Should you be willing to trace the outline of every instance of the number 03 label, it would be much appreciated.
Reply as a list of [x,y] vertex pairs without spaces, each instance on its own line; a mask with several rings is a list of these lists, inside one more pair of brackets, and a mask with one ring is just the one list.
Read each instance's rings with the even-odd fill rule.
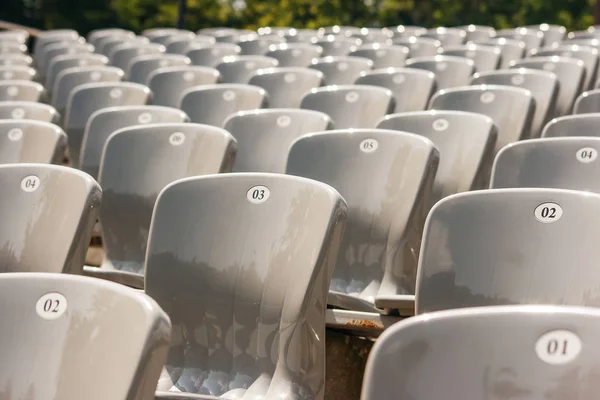
[[247,195],[247,199],[250,203],[255,204],[261,204],[267,201],[270,196],[270,190],[265,186],[254,186],[248,190]]
[[36,307],[36,311],[39,316],[43,319],[48,320],[53,320],[58,318],[64,314],[67,309],[67,301],[66,297],[61,294],[57,292],[51,292],[41,296],[37,302]]

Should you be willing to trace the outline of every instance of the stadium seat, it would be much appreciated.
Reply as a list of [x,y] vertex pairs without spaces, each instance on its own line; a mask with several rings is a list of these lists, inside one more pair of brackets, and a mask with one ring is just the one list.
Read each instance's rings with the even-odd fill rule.
[[49,64],[48,71],[45,83],[46,88],[50,94],[51,93],[57,77],[59,73],[66,69],[76,67],[85,67],[104,66],[108,65],[108,58],[99,54],[89,53],[91,54],[68,54],[55,57]]
[[499,48],[490,46],[471,43],[463,45],[455,46],[447,46],[442,49],[441,54],[447,56],[463,57],[470,59],[474,62],[475,70],[478,72],[483,72],[497,69],[501,59],[501,51]]
[[599,53],[597,49],[583,46],[564,44],[563,45],[551,47],[546,47],[532,51],[532,57],[545,57],[556,56],[575,59],[583,61],[585,68],[585,76],[582,88],[585,90],[592,88],[596,81],[598,65],[598,55]]
[[359,128],[369,129],[375,127],[378,121],[395,108],[392,91],[381,87],[365,85],[342,85],[340,86],[328,86],[314,89],[305,95],[301,103],[301,108],[323,112],[330,116],[336,129]]
[[476,41],[473,43],[476,44],[489,46],[500,49],[501,57],[498,69],[504,69],[509,68],[513,62],[515,62],[525,57],[526,49],[525,43],[521,41],[503,38],[492,38],[492,39]]
[[368,71],[373,68],[373,62],[367,58],[361,57],[342,56],[334,57],[330,56],[314,60],[310,68],[315,69],[322,72],[324,77],[324,83],[327,85],[342,85],[353,84],[358,77],[360,77],[361,73]]
[[552,304],[600,306],[600,298],[595,295],[600,274],[596,261],[600,255],[600,247],[591,239],[600,234],[600,195],[586,192],[558,189],[520,188],[477,191],[458,194],[441,200],[430,212],[425,226],[418,271],[416,297],[416,314],[446,309],[513,304]]
[[[366,366],[361,400],[436,399],[444,398],[457,399],[493,399],[522,397],[525,393],[531,398],[580,398],[591,392],[595,392],[596,382],[592,375],[582,372],[595,370],[600,351],[596,345],[595,333],[600,327],[600,311],[588,308],[542,305],[513,305],[442,311],[411,318],[394,325],[379,338],[372,349]],[[579,375],[572,371],[582,371]]]
[[[119,285],[79,276],[37,273],[3,274],[0,278],[1,305],[0,310],[5,320],[0,329],[1,336],[0,351],[12,360],[20,360],[2,371],[2,380],[11,384],[6,387],[14,398],[31,398],[32,393],[50,393],[65,400],[83,399],[98,400],[109,398],[114,399],[151,399],[167,355],[171,333],[171,325],[168,317],[152,298]],[[41,376],[32,373],[32,364],[46,372]],[[61,346],[47,346],[49,337]],[[76,383],[65,384],[71,381],[73,376],[79,376]],[[82,375],[83,370],[95,372]]]
[[439,159],[438,151],[430,140],[420,136],[399,131],[366,129],[338,130],[310,134],[299,139],[292,145],[289,155],[286,173],[316,180],[330,185],[338,190],[348,204],[348,221],[331,283],[328,301],[330,305],[356,311],[379,312],[373,303],[378,296],[397,300],[396,304],[401,304],[403,296],[414,294],[416,269],[420,238],[428,204],[428,195],[431,190]]
[[100,29],[96,29],[89,32],[87,36],[87,42],[95,46],[103,38],[114,36],[124,36],[132,38],[135,37],[135,33],[131,31],[119,28],[102,28]]
[[269,108],[299,108],[304,95],[311,90],[320,86],[323,82],[323,73],[315,69],[296,67],[277,67],[275,68],[261,69],[255,72],[249,80],[249,84],[263,88],[266,92],[268,96]]
[[164,44],[166,49],[166,53],[173,54],[185,55],[188,50],[197,46],[208,45],[212,45],[216,43],[215,38],[207,35],[197,35],[192,38],[185,36],[179,36],[175,35],[167,39]]
[[463,30],[466,34],[465,40],[467,43],[472,42],[492,39],[495,35],[495,29],[490,26],[486,26],[470,24],[471,25],[459,26],[458,28]]
[[315,132],[324,131],[331,128],[331,119],[325,114],[317,111],[296,109],[275,109],[270,109],[243,111],[234,114],[227,119],[223,126],[237,140],[238,146],[233,172],[252,172],[285,173],[288,152],[292,143],[301,136]]
[[513,64],[512,68],[518,68],[539,69],[555,73],[559,83],[559,88],[554,115],[559,116],[570,114],[577,96],[582,91],[585,75],[585,64],[580,60],[569,58],[554,56],[548,57],[535,57],[521,60]]
[[420,36],[418,37],[407,37],[401,36],[392,40],[395,45],[401,45],[409,48],[411,58],[422,57],[429,57],[437,55],[439,51],[441,44],[439,40],[434,39]]
[[590,114],[569,115],[553,119],[545,126],[541,136],[544,137],[581,136],[588,137],[600,137],[600,132],[597,127],[600,125],[600,113],[588,113]]
[[153,43],[164,44],[163,41],[173,36],[184,35],[192,38],[196,35],[194,33],[188,30],[184,30],[176,28],[158,27],[146,29],[142,31],[141,35],[146,37]]
[[27,46],[19,41],[12,41],[0,40],[0,54],[25,54],[27,51]]
[[568,189],[588,191],[600,193],[600,183],[597,178],[600,171],[599,163],[595,162],[600,150],[600,137],[557,137],[522,141],[508,145],[501,150],[495,160],[490,188],[525,188],[530,187]]
[[100,166],[99,182],[104,192],[100,215],[100,220],[105,256],[100,269],[85,268],[86,274],[143,289],[144,275],[144,261],[152,213],[158,193],[170,183],[182,178],[231,171],[235,156],[236,143],[234,138],[223,129],[205,125],[184,123],[167,123],[123,128],[110,135],[105,145]]
[[26,80],[22,80],[6,81],[0,80],[0,102],[9,101],[20,101],[37,102],[45,99],[46,95],[46,92],[43,86],[37,83]]
[[125,36],[108,36],[110,37],[103,38],[99,41],[95,50],[96,53],[104,55],[110,58],[111,54],[112,54],[114,49],[121,45],[125,43],[133,43],[139,46],[145,46],[149,44],[149,40],[145,37],[140,36],[136,36],[132,38]]
[[58,123],[60,117],[57,111],[53,107],[46,104],[42,104],[37,102],[13,101],[2,101],[0,104],[0,120],[7,119],[19,119],[35,120],[52,123]]
[[479,85],[442,90],[435,94],[430,103],[430,110],[450,110],[474,112],[486,115],[491,118],[498,129],[498,135],[496,143],[495,152],[509,143],[528,137],[535,108],[535,102],[531,93],[527,90],[520,88],[497,85]]
[[114,107],[103,108],[95,112],[90,116],[86,125],[82,141],[80,160],[78,160],[79,169],[91,175],[94,179],[98,179],[100,163],[104,147],[109,136],[116,131],[124,128],[150,124],[179,123],[187,122],[189,119],[185,113],[180,110],[173,108],[157,106],[120,106]]
[[496,38],[501,38],[512,39],[524,42],[526,49],[528,53],[535,49],[542,47],[544,34],[540,31],[533,29],[524,28],[520,28],[504,29],[496,31]]
[[237,43],[241,50],[241,55],[265,55],[269,50],[269,46],[274,45],[285,43],[285,39],[278,36],[272,35],[260,35],[262,36],[249,37],[238,42]]
[[317,40],[318,35],[316,30],[310,29],[299,29],[291,28],[288,33],[287,33],[282,36],[286,39],[287,43],[305,43],[309,44],[313,42],[313,40]]
[[23,54],[0,54],[0,66],[13,66],[11,65],[20,66],[32,66],[33,60],[31,56]]
[[150,90],[145,86],[138,84],[126,82],[105,82],[101,83],[91,83],[78,86],[71,93],[68,100],[64,122],[64,127],[69,139],[69,149],[70,159],[73,165],[77,166],[80,156],[81,145],[85,128],[89,117],[97,110],[108,107],[130,105],[143,105],[147,103],[151,96]]
[[345,56],[349,53],[357,49],[362,43],[361,39],[355,38],[329,35],[324,37],[315,38],[311,43],[321,47],[323,50],[322,57],[336,57]]
[[128,41],[115,47],[111,52],[109,56],[110,64],[123,70],[127,71],[132,60],[138,56],[148,54],[162,54],[166,51],[165,47],[159,44],[153,43],[142,45],[134,41]]
[[431,206],[440,199],[459,192],[481,189],[487,188],[491,169],[494,158],[494,149],[497,136],[497,130],[492,119],[484,115],[459,111],[444,111],[440,110],[394,114],[384,117],[377,126],[378,129],[394,130],[408,132],[423,136],[432,141],[440,153],[440,160],[429,201]]
[[181,30],[177,32],[156,35],[152,37],[148,37],[152,43],[160,44],[166,47],[168,43],[170,43],[174,40],[193,40],[197,36],[193,32]]
[[419,26],[401,25],[396,26],[392,26],[385,28],[392,33],[392,38],[409,37],[417,37],[427,32],[427,28]]
[[440,27],[436,28],[428,29],[427,32],[423,33],[421,37],[434,39],[440,41],[442,47],[447,46],[453,46],[460,45],[464,43],[466,39],[466,33],[463,29],[453,28]]
[[464,57],[439,55],[430,57],[418,57],[409,59],[406,63],[406,67],[426,70],[434,73],[437,85],[437,89],[444,89],[456,87],[465,86],[469,84],[471,77],[475,72],[475,63],[471,60]]
[[560,44],[564,39],[566,35],[566,27],[557,25],[552,25],[545,23],[538,25],[533,25],[524,27],[532,31],[538,30],[542,32],[544,36],[543,45],[549,47],[556,46]]
[[[157,200],[148,244],[145,290],[170,316],[174,332],[166,368],[158,384],[157,399],[169,398],[169,392],[181,396],[200,394],[236,398],[323,399],[325,382],[325,309],[328,283],[332,273],[346,216],[345,202],[333,188],[315,181],[278,174],[222,174],[181,180],[164,189]],[[223,245],[224,236],[229,243],[241,243],[237,246]],[[218,333],[205,336],[201,331]]]
[[176,66],[160,68],[151,73],[147,80],[150,88],[153,94],[152,104],[170,107],[179,107],[183,92],[187,89],[204,85],[212,85],[217,83],[220,75],[216,69],[208,67],[189,65],[187,66]]
[[583,93],[577,98],[575,103],[574,110],[574,114],[596,113],[600,112],[600,89],[595,89]]
[[431,72],[419,69],[411,68],[387,68],[368,71],[364,73],[356,80],[355,84],[360,85],[366,85],[379,86],[391,90],[393,94],[395,102],[395,108],[394,112],[400,112],[421,111],[426,109],[430,98],[434,92],[436,87],[435,74]]
[[48,75],[48,70],[49,66],[55,58],[63,55],[82,54],[93,54],[94,47],[88,44],[81,44],[77,42],[74,43],[70,42],[60,42],[45,47],[42,60],[37,65],[42,81],[44,81]]
[[530,91],[535,101],[535,109],[531,129],[531,137],[539,137],[543,128],[552,116],[559,90],[558,81],[555,74],[546,71],[521,68],[514,69],[484,72],[475,74],[471,82],[472,85],[479,85],[483,84],[494,85],[503,85],[523,88]]
[[395,68],[404,67],[405,63],[409,56],[409,48],[401,45],[382,45],[378,43],[372,44],[360,45],[355,51],[349,53],[349,56],[368,58],[373,62],[372,69]]
[[218,43],[211,45],[202,45],[198,47],[193,47],[186,52],[185,54],[191,61],[193,65],[211,67],[215,67],[222,62],[224,57],[239,55],[241,51],[240,47],[231,43]]
[[55,165],[23,163],[0,165],[0,211],[4,228],[0,230],[0,272],[45,272],[81,274],[87,250],[100,205],[101,191],[100,186],[87,174],[70,168]]
[[279,67],[306,67],[310,66],[313,60],[322,56],[323,50],[321,47],[307,43],[284,43],[277,45],[271,45],[265,55],[273,58],[277,60]]
[[32,81],[36,76],[36,71],[34,68],[23,66],[0,66],[0,80],[25,80]]
[[276,59],[270,57],[253,55],[247,55],[243,56],[230,56],[223,58],[222,62],[215,67],[219,72],[221,74],[220,81],[224,83],[230,83],[247,84],[250,78],[257,70],[267,68],[277,67],[278,63]]
[[129,70],[127,71],[127,80],[131,82],[147,85],[149,84],[148,77],[155,71],[160,68],[177,66],[187,66],[191,64],[191,62],[189,58],[185,56],[172,54],[151,54],[147,55],[142,55],[132,59],[129,65]]
[[28,163],[55,164],[60,164],[63,160],[67,145],[67,137],[60,127],[50,123],[31,120],[7,120],[0,120],[0,164]]
[[42,53],[44,48],[48,45],[52,43],[63,41],[80,41],[80,37],[78,33],[74,30],[68,29],[62,30],[48,30],[39,33],[34,42],[33,51],[33,57],[37,62]]
[[17,41],[21,43],[26,43],[30,36],[29,32],[24,29],[14,29],[12,30],[6,30],[0,31],[0,40],[4,40]]

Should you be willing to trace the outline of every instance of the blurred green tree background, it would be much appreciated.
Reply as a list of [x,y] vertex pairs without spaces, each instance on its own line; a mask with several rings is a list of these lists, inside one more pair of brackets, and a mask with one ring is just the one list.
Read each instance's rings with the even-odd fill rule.
[[[401,24],[429,26],[453,26],[471,23],[504,28],[545,22],[563,25],[571,30],[584,29],[594,23],[594,7],[596,0],[187,0],[188,6],[184,28],[195,30],[206,27],[225,26],[254,29],[261,26],[287,26],[312,28],[337,24],[361,26],[388,26]],[[0,9],[0,19],[45,29],[58,28],[73,28],[84,34],[90,30],[102,27],[117,26],[138,31],[155,26],[174,26],[177,19],[178,0],[3,0]]]

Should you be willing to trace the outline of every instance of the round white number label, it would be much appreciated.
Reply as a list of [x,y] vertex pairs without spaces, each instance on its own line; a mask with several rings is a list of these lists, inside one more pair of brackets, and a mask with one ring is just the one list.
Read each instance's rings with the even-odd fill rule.
[[247,199],[250,203],[255,204],[260,204],[266,202],[270,196],[270,190],[265,186],[258,185],[260,186],[255,186],[249,189],[247,193]]
[[586,147],[577,151],[576,156],[578,160],[579,161],[583,163],[589,163],[595,161],[598,155],[598,153],[596,149],[588,147]]
[[148,112],[143,112],[145,113],[141,113],[138,117],[138,122],[141,124],[146,124],[151,122],[152,120],[152,114]]
[[25,117],[25,110],[22,108],[15,108],[12,112],[11,114],[12,118],[17,119],[21,119]]
[[190,71],[188,71],[184,73],[183,76],[184,81],[192,81],[195,77],[195,73]]
[[281,127],[285,127],[289,126],[291,122],[291,118],[289,116],[285,115],[282,115],[278,117],[276,121],[277,125]]
[[115,98],[113,99],[119,98],[123,95],[122,90],[118,88],[115,88],[111,90],[109,94],[111,98]]
[[346,101],[350,103],[352,103],[356,102],[359,98],[359,94],[357,92],[353,92],[354,91],[347,93],[347,95],[345,97]]
[[245,68],[248,70],[254,69],[256,67],[256,63],[251,61],[245,63]]
[[302,53],[303,52],[299,49],[293,49],[291,53],[291,54],[294,58],[299,57]]
[[400,74],[396,74],[392,79],[394,83],[399,84],[400,84],[404,83],[405,79],[406,79],[404,75]]
[[520,74],[519,74],[511,77],[511,82],[515,85],[522,85],[524,82],[524,76]]
[[551,62],[547,63],[546,62],[543,66],[543,69],[547,71],[554,71],[555,67],[555,64]]
[[544,362],[548,364],[557,365],[570,363],[572,361],[580,354],[582,346],[581,340],[575,333],[565,330],[554,330],[546,333],[539,338],[536,343],[535,348],[538,357]]
[[169,138],[169,142],[174,146],[178,146],[184,143],[185,139],[185,135],[181,132],[176,132],[172,134],[171,134]]
[[293,73],[286,73],[284,76],[284,81],[287,83],[292,83],[296,81],[296,75]]
[[14,75],[13,72],[9,71],[5,71],[7,72],[4,72],[2,76],[3,76],[3,79],[9,80],[13,78]]
[[90,73],[90,78],[92,81],[96,81],[100,80],[101,76],[101,73],[98,71],[94,71]]
[[367,153],[371,153],[376,151],[378,147],[378,143],[377,140],[373,139],[366,139],[361,142],[359,147],[361,151]]
[[19,93],[19,88],[15,86],[9,86],[7,90],[7,94],[12,97],[17,96]]
[[347,63],[345,62],[341,62],[337,65],[337,69],[340,71],[346,71],[348,68],[349,67]]
[[445,119],[441,118],[434,121],[432,126],[434,130],[438,131],[442,131],[446,130],[449,126],[449,122]]
[[235,99],[236,97],[235,91],[227,90],[223,92],[222,96],[225,101],[231,101]]
[[549,202],[538,205],[534,211],[535,218],[540,222],[545,223],[553,223],[557,221],[562,217],[563,211],[560,205],[555,203]]
[[43,319],[48,320],[53,320],[58,318],[64,314],[67,309],[67,298],[60,293],[56,292],[51,292],[46,294],[45,294],[39,298],[36,304],[36,311],[39,316]]
[[447,65],[448,66],[446,62],[439,62],[435,64],[435,69],[439,71],[443,71],[447,69]]
[[23,134],[23,132],[21,129],[17,128],[14,128],[8,131],[8,136],[9,140],[14,141],[18,141],[22,138]]
[[491,92],[484,92],[480,97],[481,102],[487,104],[492,103],[495,99],[495,94]]
[[21,189],[26,192],[32,192],[36,190],[37,190],[40,185],[40,178],[34,175],[30,175],[22,179],[21,184]]

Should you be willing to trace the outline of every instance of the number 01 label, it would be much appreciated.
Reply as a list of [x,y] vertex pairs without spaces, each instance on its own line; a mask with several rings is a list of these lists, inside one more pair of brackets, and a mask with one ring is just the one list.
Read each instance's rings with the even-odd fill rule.
[[570,363],[572,361],[580,354],[582,347],[581,339],[574,333],[566,330],[556,330],[548,332],[540,337],[536,342],[535,349],[537,356],[544,362],[548,364],[557,365]]
[[47,293],[40,297],[36,304],[36,311],[39,316],[43,319],[48,320],[53,320],[58,318],[64,314],[67,309],[67,298],[60,293],[56,292]]

